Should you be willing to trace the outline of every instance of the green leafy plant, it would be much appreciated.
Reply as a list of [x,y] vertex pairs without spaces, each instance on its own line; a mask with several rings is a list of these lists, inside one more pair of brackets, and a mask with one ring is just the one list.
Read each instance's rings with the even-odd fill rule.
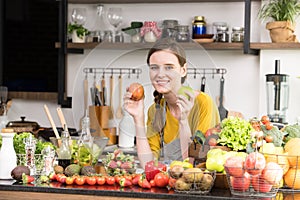
[[263,5],[259,11],[258,16],[262,21],[264,21],[270,18],[274,20],[275,21],[289,21],[293,23],[294,23],[296,19],[300,14],[300,1],[298,0],[268,0],[267,2],[263,4]]
[[89,30],[84,27],[82,26],[84,25],[80,25],[75,23],[73,24],[69,23],[68,26],[68,33],[72,34],[74,30],[75,32],[76,30],[77,36],[82,39],[83,39],[83,38],[85,35],[89,34]]

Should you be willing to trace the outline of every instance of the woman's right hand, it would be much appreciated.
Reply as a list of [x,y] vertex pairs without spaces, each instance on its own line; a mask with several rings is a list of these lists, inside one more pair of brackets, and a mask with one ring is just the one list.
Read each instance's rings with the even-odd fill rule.
[[123,99],[124,105],[124,109],[131,115],[136,119],[137,119],[144,116],[144,98],[143,98],[140,100],[136,101],[131,99],[132,93],[128,92],[128,88],[127,87],[127,91],[124,95]]

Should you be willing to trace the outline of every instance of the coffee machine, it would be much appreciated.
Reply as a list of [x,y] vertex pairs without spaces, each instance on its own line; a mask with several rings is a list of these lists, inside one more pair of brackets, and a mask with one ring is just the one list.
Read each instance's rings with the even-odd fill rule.
[[271,122],[286,124],[286,113],[288,108],[289,96],[289,76],[285,74],[280,74],[280,60],[275,60],[275,74],[268,74],[266,75],[267,103],[267,112]]

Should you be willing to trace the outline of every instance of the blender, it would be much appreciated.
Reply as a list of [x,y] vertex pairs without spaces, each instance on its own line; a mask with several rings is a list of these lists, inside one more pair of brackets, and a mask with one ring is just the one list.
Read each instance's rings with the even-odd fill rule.
[[289,94],[289,87],[288,78],[289,76],[285,74],[280,74],[280,60],[275,60],[275,74],[267,74],[266,77],[267,100],[267,112],[271,122],[278,123],[287,124],[286,119],[286,112],[288,108]]

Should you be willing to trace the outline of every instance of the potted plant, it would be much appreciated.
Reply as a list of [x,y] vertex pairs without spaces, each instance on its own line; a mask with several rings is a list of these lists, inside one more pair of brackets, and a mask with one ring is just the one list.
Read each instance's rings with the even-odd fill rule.
[[85,41],[85,36],[89,34],[89,30],[84,27],[83,26],[83,25],[75,23],[73,24],[69,23],[71,24],[68,24],[68,33],[71,34],[72,34],[72,42],[75,43],[84,43]]
[[295,29],[295,22],[296,18],[300,15],[300,4],[299,0],[268,0],[267,2],[263,3],[263,5],[259,11],[258,16],[262,21],[269,19],[273,19],[266,24],[266,28],[270,31],[270,35],[272,42],[298,42],[295,35],[293,34]]

